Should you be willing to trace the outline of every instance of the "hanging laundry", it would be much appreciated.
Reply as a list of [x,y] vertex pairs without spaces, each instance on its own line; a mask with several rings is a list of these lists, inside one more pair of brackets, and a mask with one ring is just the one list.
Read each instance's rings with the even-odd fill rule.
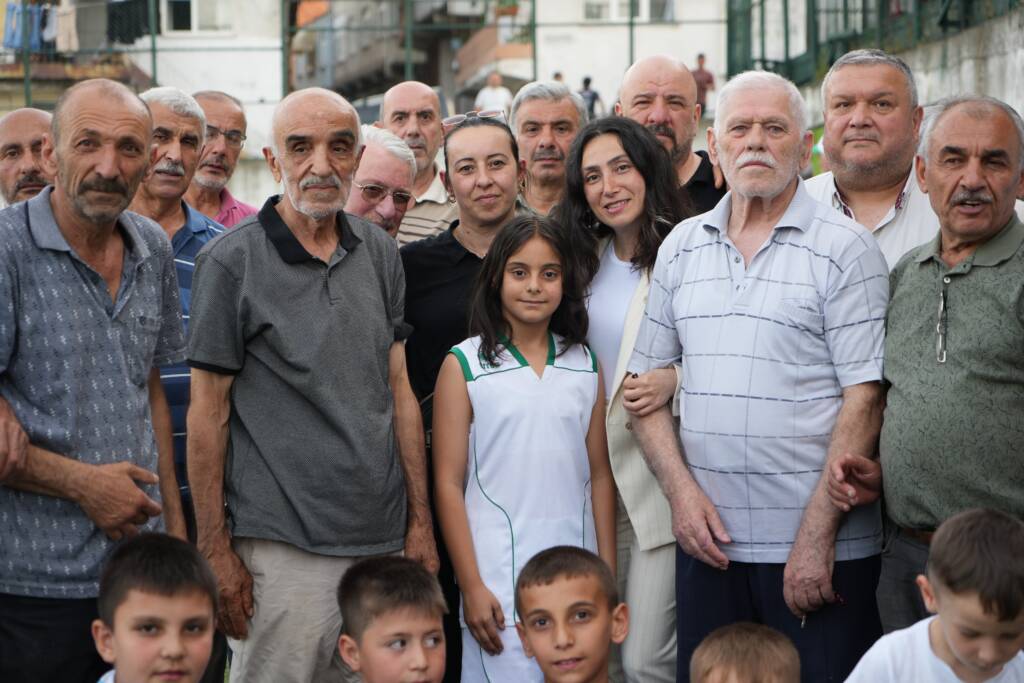
[[79,44],[77,26],[77,11],[76,7],[68,5],[62,5],[57,11],[57,18],[56,22],[57,28],[56,46],[58,51],[64,53],[79,51]]
[[9,49],[20,49],[22,41],[21,38],[21,8],[20,3],[15,0],[6,3],[5,20],[3,43],[3,47]]

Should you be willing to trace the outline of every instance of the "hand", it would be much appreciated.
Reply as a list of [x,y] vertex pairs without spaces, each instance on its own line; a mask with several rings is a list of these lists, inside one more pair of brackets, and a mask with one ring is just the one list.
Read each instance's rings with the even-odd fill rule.
[[848,512],[855,506],[870,504],[880,497],[882,489],[882,470],[879,462],[859,455],[843,454],[829,464],[828,471],[827,491],[832,504],[844,512]]
[[220,602],[218,612],[218,628],[228,636],[237,639],[247,638],[247,620],[253,616],[253,578],[228,541],[223,541],[211,550],[203,552],[217,580]]
[[80,482],[81,492],[74,498],[92,521],[113,540],[137,535],[139,526],[146,523],[150,518],[161,514],[162,508],[140,488],[136,482],[144,484],[157,484],[159,480],[156,474],[127,461],[104,465],[87,465]]
[[831,578],[834,564],[834,540],[826,537],[812,537],[798,533],[784,570],[784,599],[791,612],[798,618],[804,617],[809,613],[837,600],[837,596],[833,591]]
[[638,417],[643,417],[653,412],[670,401],[675,393],[677,376],[674,368],[665,368],[647,372],[641,375],[634,373],[628,374],[623,383],[623,405],[629,413]]
[[434,537],[433,527],[428,517],[426,522],[410,521],[407,528],[404,547],[404,556],[420,563],[433,574],[437,574],[439,567],[439,560]]
[[725,530],[716,508],[699,487],[694,485],[689,487],[679,496],[679,500],[670,501],[673,521],[673,533],[679,544],[686,553],[711,566],[723,570],[727,568],[729,561],[716,543],[731,543],[731,539]]
[[0,483],[22,469],[26,460],[29,442],[27,436],[18,421],[4,401],[0,398]]
[[505,629],[505,622],[503,613],[500,603],[489,589],[480,581],[476,586],[463,591],[463,612],[469,630],[485,652],[491,655],[497,655],[503,651],[503,645],[498,631]]

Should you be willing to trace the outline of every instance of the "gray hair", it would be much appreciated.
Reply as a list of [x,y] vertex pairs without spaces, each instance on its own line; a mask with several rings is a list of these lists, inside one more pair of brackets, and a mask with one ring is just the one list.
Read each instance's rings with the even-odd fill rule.
[[773,72],[756,70],[744,72],[730,79],[719,92],[714,122],[714,129],[716,136],[721,134],[729,102],[735,93],[750,90],[771,89],[782,90],[786,93],[789,104],[790,114],[800,134],[805,133],[808,129],[808,118],[807,105],[799,91],[791,81]]
[[361,137],[364,145],[376,144],[409,167],[414,178],[417,171],[415,155],[406,142],[394,134],[387,130],[366,124],[362,124],[361,129]]
[[197,100],[202,98],[207,99],[219,99],[231,102],[244,112],[244,106],[240,99],[226,92],[217,90],[203,90],[192,93],[192,97]]
[[883,65],[891,67],[899,71],[904,76],[912,110],[918,106],[918,93],[913,73],[908,64],[899,57],[877,49],[859,49],[848,52],[839,58],[831,67],[822,81],[821,88],[821,96],[823,105],[826,101],[828,84],[834,73],[847,66],[872,66]]
[[511,105],[510,122],[510,128],[516,133],[516,119],[519,108],[528,101],[542,100],[550,102],[559,102],[567,98],[574,106],[578,116],[578,124],[582,127],[587,121],[587,111],[585,103],[580,95],[570,90],[565,84],[554,81],[535,81],[525,85],[519,89]]
[[194,97],[177,88],[167,86],[151,88],[138,95],[147,105],[158,104],[165,106],[173,112],[181,116],[194,119],[199,123],[201,141],[205,138],[206,124],[205,113]]
[[960,95],[946,98],[926,107],[926,114],[922,123],[917,155],[927,160],[932,134],[939,121],[951,110],[960,106],[965,106],[968,110],[969,115],[981,118],[985,116],[984,111],[991,113],[993,109],[1000,110],[1006,114],[1013,124],[1018,138],[1018,151],[1020,168],[1024,172],[1024,122],[1019,114],[1014,108],[1002,101],[993,97],[977,95]]

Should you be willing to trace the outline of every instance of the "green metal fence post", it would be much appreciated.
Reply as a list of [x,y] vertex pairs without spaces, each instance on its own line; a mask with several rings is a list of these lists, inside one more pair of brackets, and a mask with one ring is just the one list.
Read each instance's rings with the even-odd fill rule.
[[530,21],[531,48],[532,58],[532,77],[533,81],[538,81],[538,75],[537,34],[536,7],[538,0],[531,0]]
[[404,0],[404,24],[405,28],[404,45],[404,79],[408,81],[413,79],[414,75],[413,70],[412,52],[413,30],[413,0]]
[[633,64],[635,61],[635,27],[634,12],[637,0],[629,0],[629,15],[628,20],[629,42],[629,65]]
[[150,49],[151,81],[153,86],[158,85],[157,68],[157,44],[156,37],[159,30],[157,12],[157,0],[148,0],[148,19],[150,31]]
[[282,98],[288,95],[289,91],[290,71],[290,28],[289,24],[290,12],[289,4],[290,0],[281,0],[280,4],[281,24],[281,58]]
[[21,37],[21,54],[23,70],[24,86],[24,101],[26,107],[31,107],[33,103],[32,98],[31,69],[31,65],[29,43],[29,36],[28,5],[27,0],[21,0],[21,23],[20,27]]

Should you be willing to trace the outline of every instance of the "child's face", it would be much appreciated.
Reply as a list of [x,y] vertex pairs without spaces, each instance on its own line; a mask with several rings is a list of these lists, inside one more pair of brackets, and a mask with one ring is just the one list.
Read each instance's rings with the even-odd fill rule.
[[376,617],[365,630],[358,642],[348,635],[342,635],[339,641],[339,650],[344,661],[355,671],[359,673],[365,683],[441,683],[445,670],[445,642],[441,617],[411,609],[400,609]]
[[926,605],[931,612],[938,614],[938,619],[934,622],[931,641],[933,651],[963,679],[969,681],[985,681],[999,674],[1005,664],[1018,654],[1024,646],[1024,612],[1011,621],[1000,621],[997,615],[986,613],[977,593],[956,594],[941,586],[929,582],[925,576],[918,576],[918,582]]
[[594,683],[606,681],[610,642],[623,643],[628,631],[628,613],[624,603],[611,610],[599,580],[591,575],[569,578],[560,578],[548,585],[537,585],[524,588],[521,594],[522,611],[517,629],[527,655],[536,659],[548,683]]
[[[709,672],[705,677],[696,683],[750,683],[750,680],[744,680],[738,672],[731,668],[727,669],[720,667],[716,667]],[[768,683],[787,683],[780,677],[772,677],[762,673],[758,680]]]
[[194,683],[202,677],[211,653],[214,629],[212,604],[208,596],[198,590],[172,596],[165,596],[132,589],[115,611],[113,627],[109,627],[100,620],[95,620],[91,627],[97,650],[105,661],[116,666],[118,683],[140,683],[157,682]]
[[562,270],[561,259],[547,240],[534,236],[525,242],[520,249],[510,256],[505,265],[501,290],[501,301],[505,317],[514,329],[517,325],[534,325],[547,322],[561,303],[562,295]]

